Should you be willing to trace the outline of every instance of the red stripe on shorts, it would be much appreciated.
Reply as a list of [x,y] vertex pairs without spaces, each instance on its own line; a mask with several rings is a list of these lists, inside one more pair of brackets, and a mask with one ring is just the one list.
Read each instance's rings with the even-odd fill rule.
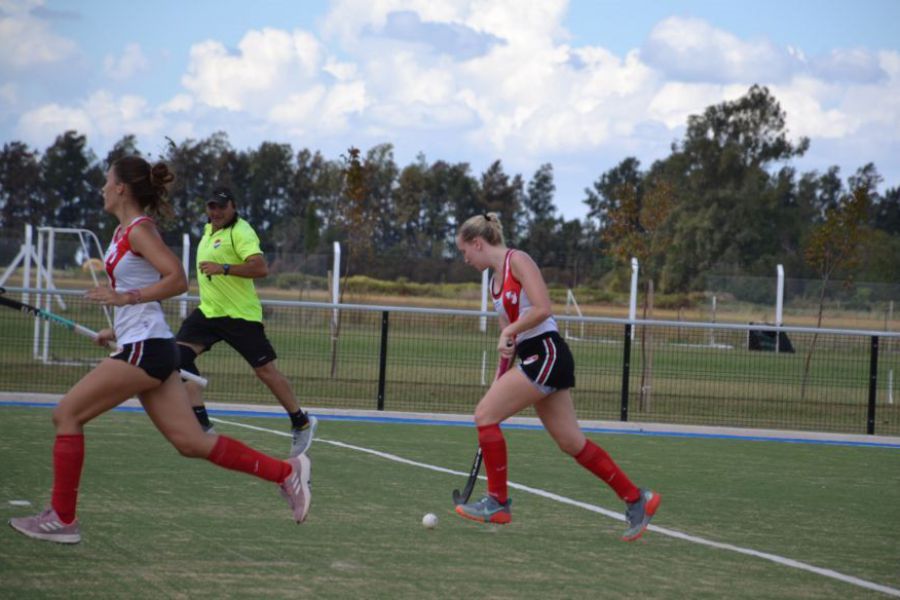
[[556,361],[556,350],[555,345],[552,339],[547,338],[543,340],[544,347],[547,353],[547,356],[542,367],[537,379],[538,383],[545,385],[554,366]]
[[133,344],[132,352],[129,358],[129,363],[133,365],[138,366],[142,357],[143,351],[143,341],[138,341]]

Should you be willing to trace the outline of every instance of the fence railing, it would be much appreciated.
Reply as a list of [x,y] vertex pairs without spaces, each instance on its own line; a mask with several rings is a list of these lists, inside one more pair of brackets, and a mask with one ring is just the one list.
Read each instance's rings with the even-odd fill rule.
[[[575,357],[577,385],[574,394],[579,418],[589,419],[900,435],[900,398],[895,398],[894,377],[900,377],[900,332],[830,329],[562,316],[557,318]],[[266,330],[278,354],[278,365],[292,383],[303,406],[469,414],[490,383],[496,360],[496,315],[478,311],[263,300]],[[65,393],[105,352],[62,329],[36,327],[32,318],[0,308],[0,391]],[[240,356],[222,343],[196,360],[202,374],[211,381],[205,396],[210,401],[269,404],[276,402]],[[59,290],[66,300],[64,316],[96,330],[106,325],[102,312],[75,291]],[[178,330],[180,298],[163,303],[174,332]],[[46,334],[49,346],[38,351],[34,336],[42,343]],[[197,297],[187,297],[190,310],[197,304]]]

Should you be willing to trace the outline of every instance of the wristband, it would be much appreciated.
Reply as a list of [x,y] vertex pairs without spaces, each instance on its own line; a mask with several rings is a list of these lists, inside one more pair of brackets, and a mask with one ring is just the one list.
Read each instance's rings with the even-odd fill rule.
[[229,274],[230,269],[231,265],[229,264],[224,264],[222,265],[223,271],[223,275],[228,276]]

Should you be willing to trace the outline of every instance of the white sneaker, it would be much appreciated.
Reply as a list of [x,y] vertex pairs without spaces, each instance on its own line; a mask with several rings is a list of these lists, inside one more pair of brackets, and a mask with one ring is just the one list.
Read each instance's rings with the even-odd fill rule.
[[281,493],[291,507],[295,521],[299,524],[304,521],[308,513],[311,500],[310,484],[311,462],[305,453],[290,458],[286,461],[292,466],[292,472],[280,485]]
[[81,542],[80,527],[77,519],[69,524],[64,524],[51,506],[38,515],[27,517],[11,518],[9,523],[12,528],[31,538],[65,544],[75,544]]
[[307,413],[308,421],[305,427],[301,429],[297,428],[292,429],[292,443],[290,452],[290,456],[297,456],[307,452],[311,445],[318,423],[317,418]]

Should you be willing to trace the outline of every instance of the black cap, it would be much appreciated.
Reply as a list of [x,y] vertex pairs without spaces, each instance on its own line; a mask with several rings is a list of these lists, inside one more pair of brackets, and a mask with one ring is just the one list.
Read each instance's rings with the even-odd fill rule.
[[213,204],[221,206],[225,206],[229,201],[236,205],[236,202],[234,196],[230,188],[222,186],[214,189],[212,193],[212,197],[207,201],[207,205]]

